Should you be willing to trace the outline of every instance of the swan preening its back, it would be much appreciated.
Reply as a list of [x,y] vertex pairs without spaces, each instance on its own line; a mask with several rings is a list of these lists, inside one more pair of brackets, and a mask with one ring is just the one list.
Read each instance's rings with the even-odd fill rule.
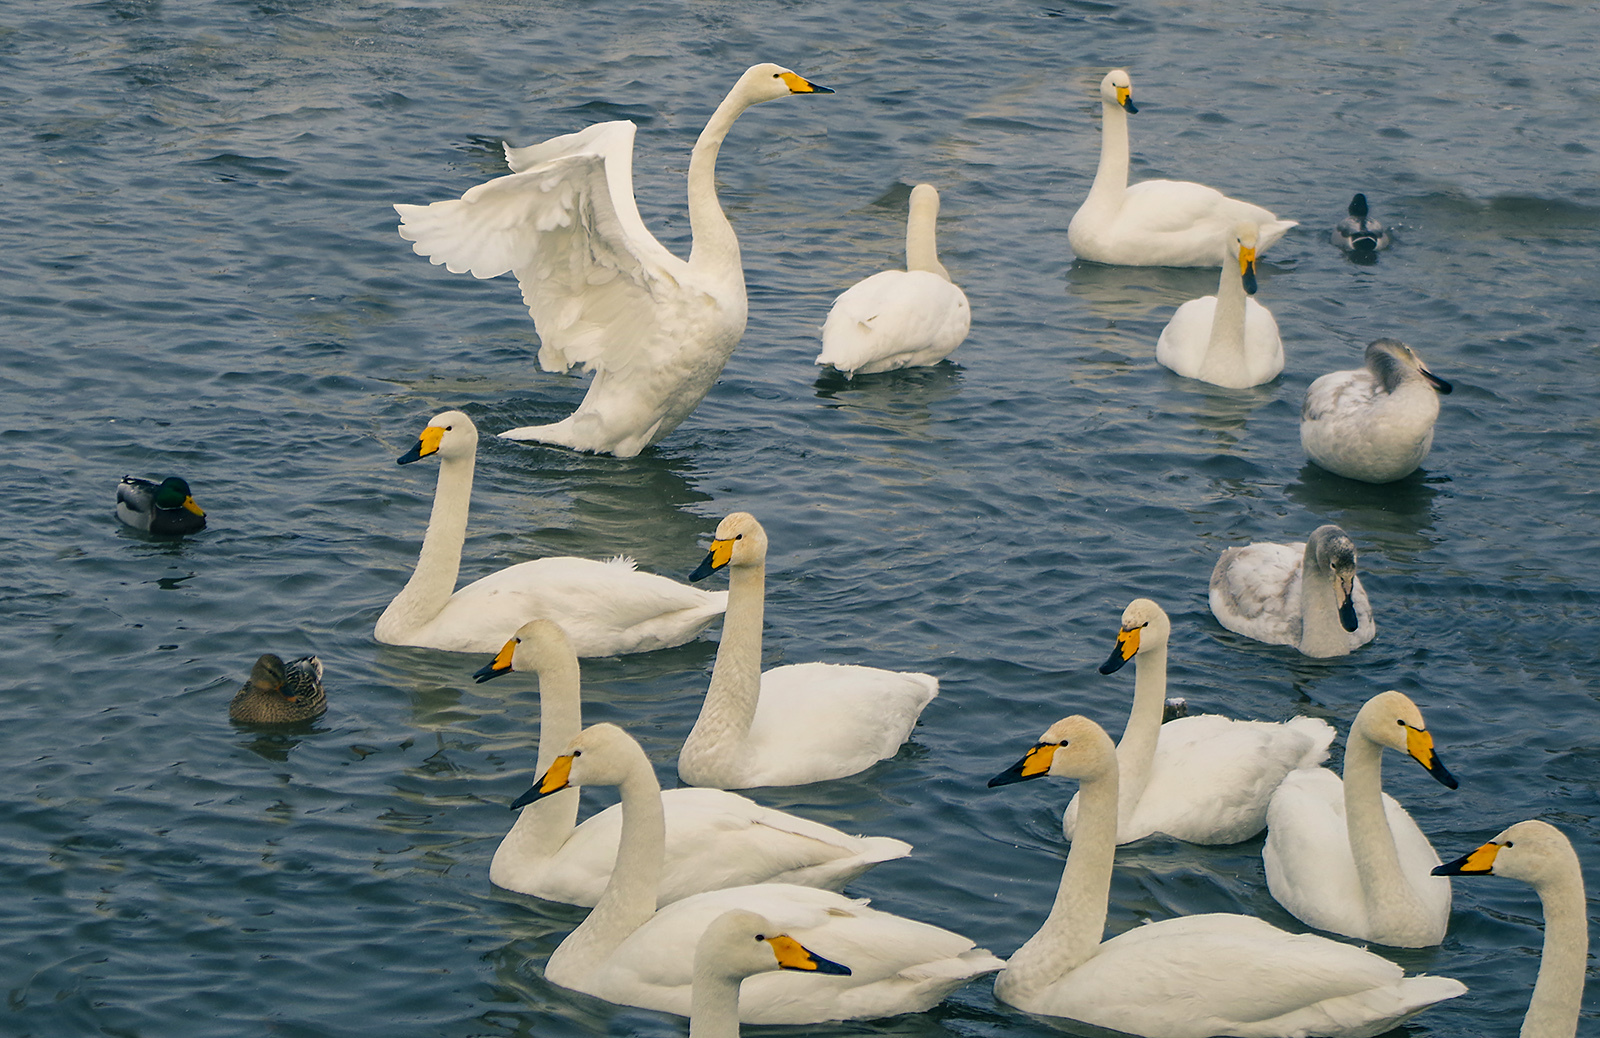
[[662,576],[638,572],[631,560],[619,558],[606,562],[570,557],[550,557],[517,563],[454,591],[466,531],[479,433],[469,417],[460,411],[446,411],[432,418],[411,450],[396,460],[403,465],[437,455],[439,474],[432,513],[413,575],[376,622],[375,636],[379,642],[467,652],[497,652],[524,622],[538,617],[559,621],[580,656],[591,657],[646,651],[677,645],[692,639],[724,610],[727,595],[699,590]]
[[[671,789],[660,794],[666,827],[657,902],[662,905],[706,890],[769,881],[838,889],[877,863],[910,854],[911,845],[893,838],[852,836],[816,822],[762,806],[736,794],[716,789]],[[490,879],[496,886],[555,901],[592,907],[597,902],[612,874],[622,827],[621,806],[614,805],[577,824],[578,790],[572,788],[521,808],[516,822],[497,849],[490,867]],[[516,669],[538,674],[540,723],[537,770],[542,775],[582,729],[579,665],[568,638],[555,622],[540,619],[524,624],[495,658],[474,675],[480,683]]]
[[1413,472],[1429,454],[1440,406],[1439,395],[1452,393],[1453,385],[1433,374],[1411,348],[1397,339],[1382,338],[1367,345],[1363,368],[1329,373],[1318,378],[1308,388],[1303,402],[1300,432],[1302,446],[1308,459],[1322,468],[1348,478],[1375,483],[1393,482]]
[[911,192],[906,237],[906,270],[882,271],[858,283],[837,297],[822,330],[823,349],[814,363],[835,368],[848,376],[937,363],[949,355],[964,340],[971,325],[968,300],[937,258],[936,236],[939,196],[933,185],[920,184]]
[[1129,153],[1127,115],[1139,111],[1132,101],[1131,80],[1125,70],[1115,69],[1103,78],[1100,89],[1102,104],[1102,146],[1098,168],[1088,196],[1070,220],[1068,240],[1077,258],[1107,264],[1149,266],[1214,266],[1226,261],[1225,246],[1237,223],[1248,222],[1258,226],[1257,253],[1265,251],[1298,222],[1281,220],[1264,208],[1229,197],[1212,188],[1193,182],[1154,180],[1128,185]]
[[1216,913],[1154,921],[1102,942],[1115,855],[1118,797],[1117,752],[1106,733],[1090,719],[1075,715],[1052,725],[1021,761],[989,782],[992,787],[1052,775],[1080,779],[1079,823],[1051,912],[1037,933],[1012,955],[994,984],[997,998],[1028,1012],[1066,1018],[1147,1038],[1208,1038],[1219,1034],[1244,1038],[1299,1038],[1306,1035],[1364,1038],[1380,1034],[1435,1003],[1465,992],[1459,981],[1438,977],[1405,977],[1400,967],[1368,951],[1314,935],[1290,934],[1254,917]]
[[631,173],[633,122],[606,122],[526,148],[505,150],[513,173],[470,189],[461,198],[424,205],[395,205],[401,216],[400,234],[433,263],[483,279],[514,271],[542,342],[538,360],[546,371],[564,372],[576,364],[595,373],[587,393],[575,413],[557,423],[513,429],[502,436],[630,457],[667,435],[694,410],[716,379],[745,330],[747,304],[739,244],[715,194],[715,165],[720,146],[739,115],[752,105],[796,94],[831,93],[779,65],[761,64],[746,70],[713,114],[695,146],[689,166],[688,196],[693,245],[687,262],[673,255],[646,229],[635,204]]
[[1159,336],[1156,352],[1157,362],[1183,376],[1230,388],[1247,388],[1276,379],[1284,366],[1284,353],[1276,321],[1270,311],[1254,299],[1257,286],[1255,267],[1258,238],[1256,224],[1240,223],[1229,237],[1217,294],[1190,300],[1179,307]]
[[1213,614],[1223,627],[1262,642],[1290,645],[1309,657],[1329,657],[1347,654],[1374,638],[1376,629],[1367,595],[1356,573],[1356,546],[1340,527],[1330,524],[1315,529],[1307,542],[1292,544],[1256,543],[1224,550],[1210,578],[1209,599]]

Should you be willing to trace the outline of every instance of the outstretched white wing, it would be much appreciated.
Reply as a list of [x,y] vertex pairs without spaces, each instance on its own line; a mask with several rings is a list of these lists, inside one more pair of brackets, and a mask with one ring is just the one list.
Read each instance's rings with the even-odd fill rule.
[[506,149],[513,173],[471,188],[460,198],[424,206],[397,204],[401,236],[413,242],[413,251],[452,271],[487,278],[514,271],[542,342],[539,359],[545,371],[564,371],[574,364],[603,370],[608,353],[625,357],[638,341],[664,297],[677,293],[687,264],[668,251],[646,229],[633,201],[631,155],[635,125],[626,120],[599,124],[524,149]]

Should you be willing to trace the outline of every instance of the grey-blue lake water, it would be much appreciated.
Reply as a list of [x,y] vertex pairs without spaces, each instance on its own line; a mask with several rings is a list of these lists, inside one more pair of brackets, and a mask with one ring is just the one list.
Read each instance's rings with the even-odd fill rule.
[[[749,110],[722,148],[719,191],[743,245],[751,318],[742,344],[700,409],[662,444],[628,461],[484,438],[462,579],[543,554],[632,555],[650,571],[686,576],[724,513],[750,510],[770,533],[766,661],[824,660],[929,671],[943,687],[901,755],[849,780],[755,793],[760,802],[917,846],[850,887],[880,907],[947,926],[1009,955],[1044,918],[1060,873],[1066,781],[985,790],[1053,720],[1082,711],[1121,732],[1133,677],[1097,675],[1130,598],[1152,596],[1173,615],[1172,686],[1196,710],[1249,718],[1325,717],[1343,733],[1366,698],[1393,687],[1417,700],[1461,789],[1449,792],[1409,762],[1391,760],[1386,783],[1449,859],[1530,816],[1564,828],[1600,890],[1600,522],[1596,516],[1600,291],[1600,13],[1593,4],[1509,3],[793,3],[12,0],[0,9],[0,343],[6,500],[4,793],[0,797],[5,1035],[678,1036],[682,1019],[614,1007],[545,983],[542,963],[584,913],[492,889],[486,866],[533,771],[538,712],[531,675],[474,685],[478,657],[375,644],[373,622],[410,573],[431,502],[435,467],[394,465],[433,413],[460,407],[488,433],[569,413],[585,383],[537,370],[535,333],[511,277],[482,281],[432,266],[398,237],[392,203],[447,199],[505,171],[499,141],[527,144],[609,118],[636,120],[635,185],[646,223],[685,255],[687,153],[707,116],[746,65],[776,60],[838,91]],[[1302,223],[1265,256],[1258,299],[1277,315],[1289,360],[1278,381],[1242,392],[1184,381],[1153,362],[1155,338],[1179,302],[1215,291],[1217,272],[1074,264],[1065,233],[1099,156],[1098,80],[1119,65],[1134,75],[1133,176],[1201,180]],[[1206,579],[1222,549],[1254,540],[1295,541],[1329,521],[1354,537],[1380,633],[1353,656],[1320,662],[1228,633],[1208,613]],[[845,382],[813,368],[820,324],[837,292],[901,260],[907,190],[924,180],[942,190],[941,257],[972,300],[973,332],[949,364]],[[1382,335],[1404,339],[1454,385],[1423,472],[1392,486],[1356,485],[1305,466],[1296,428],[1304,388]],[[1443,946],[1385,955],[1472,989],[1406,1025],[1413,1035],[1512,1035],[1528,1002],[1543,933],[1538,899],[1512,880],[1463,879]],[[1303,930],[1265,891],[1259,841],[1207,849],[1155,838],[1119,850],[1108,930],[1201,911],[1240,911]],[[716,628],[686,647],[586,664],[586,720],[620,722],[641,739],[668,785],[715,655]],[[227,701],[262,651],[323,657],[331,705],[323,721],[288,735],[231,726]],[[1003,1036],[1047,1031],[976,982],[927,1015],[811,1028],[814,1035]],[[122,474],[187,476],[211,526],[185,540],[152,540],[112,519],[113,489]],[[1327,235],[1358,190],[1399,239],[1374,265],[1347,262]],[[1600,1036],[1593,993],[1578,1031]]]

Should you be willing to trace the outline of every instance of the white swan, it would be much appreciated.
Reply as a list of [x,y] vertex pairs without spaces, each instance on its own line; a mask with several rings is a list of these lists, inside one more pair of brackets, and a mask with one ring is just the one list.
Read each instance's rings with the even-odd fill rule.
[[874,274],[843,292],[833,304],[822,330],[823,348],[814,363],[835,368],[849,376],[934,364],[952,353],[965,339],[970,327],[970,308],[964,292],[951,282],[947,269],[937,260],[936,227],[940,201],[935,187],[921,183],[911,192],[906,237],[906,270],[890,270]]
[[1264,252],[1298,222],[1281,220],[1264,208],[1228,197],[1199,183],[1157,180],[1128,185],[1129,153],[1127,113],[1138,113],[1131,99],[1131,82],[1125,70],[1115,69],[1102,79],[1102,146],[1098,168],[1088,196],[1071,219],[1068,231],[1069,244],[1078,258],[1106,264],[1149,266],[1213,266],[1225,261],[1225,245],[1236,224],[1247,221],[1259,226],[1258,252]]
[[1284,352],[1276,321],[1269,310],[1253,298],[1257,287],[1255,268],[1257,233],[1254,223],[1237,224],[1229,238],[1217,294],[1186,301],[1177,310],[1159,335],[1156,351],[1157,362],[1182,376],[1229,388],[1247,388],[1274,380],[1285,366]]
[[1451,790],[1458,784],[1439,760],[1419,709],[1399,691],[1386,691],[1368,701],[1357,714],[1346,746],[1343,780],[1324,767],[1288,775],[1273,797],[1268,812],[1268,833],[1262,853],[1269,892],[1293,916],[1318,929],[1389,946],[1424,947],[1442,943],[1452,906],[1450,882],[1430,875],[1440,859],[1419,827],[1395,800],[1382,792],[1382,752],[1385,747],[1408,754]]
[[1081,819],[1051,912],[1037,933],[1012,955],[994,985],[1000,1000],[1032,1013],[1062,1017],[1149,1038],[1207,1038],[1214,1035],[1266,1038],[1314,1035],[1359,1038],[1381,1034],[1434,1003],[1464,993],[1465,985],[1444,977],[1404,977],[1400,967],[1372,953],[1319,936],[1289,934],[1257,918],[1233,914],[1204,914],[1152,922],[1102,942],[1114,859],[1118,797],[1116,752],[1104,730],[1087,718],[1075,715],[1053,725],[1018,764],[989,781],[993,787],[1049,774],[1080,779]]
[[1370,216],[1366,195],[1357,192],[1348,206],[1348,215],[1337,224],[1331,236],[1332,242],[1346,253],[1370,256],[1392,244],[1390,232],[1374,217]]
[[692,977],[691,952],[705,928],[733,907],[755,911],[817,953],[850,966],[849,977],[804,977],[773,973],[751,978],[742,987],[739,1012],[744,1022],[784,1024],[881,1017],[927,1010],[970,978],[999,969],[1002,962],[957,933],[868,908],[865,902],[828,891],[782,883],[765,883],[700,893],[655,910],[666,826],[656,776],[638,744],[615,725],[601,724],[584,730],[517,804],[529,803],[571,785],[618,785],[623,811],[622,833],[613,877],[590,915],[552,953],[544,973],[550,982],[613,1002],[684,1015],[690,1011]]
[[[837,890],[879,862],[906,856],[912,847],[903,841],[884,837],[854,837],[828,826],[763,806],[737,794],[711,789],[672,789],[661,793],[667,833],[658,897],[662,905],[702,891],[769,881],[786,882]],[[492,859],[489,878],[496,886],[541,898],[585,906],[594,906],[611,876],[621,830],[621,807],[615,804],[575,826],[578,804],[576,788],[523,808]],[[541,775],[581,730],[579,665],[568,638],[556,623],[540,619],[524,624],[494,659],[474,675],[480,683],[515,670],[538,672],[540,721],[537,769]]]
[[688,201],[693,244],[687,263],[672,254],[649,233],[636,209],[631,173],[634,124],[628,121],[603,123],[523,149],[505,149],[512,173],[468,190],[461,198],[426,205],[398,205],[401,236],[413,242],[414,251],[456,273],[468,271],[480,279],[514,271],[541,340],[539,362],[546,371],[565,372],[575,363],[595,373],[579,409],[559,423],[513,429],[500,435],[630,458],[668,434],[694,410],[716,379],[745,330],[747,302],[738,241],[719,204],[715,187],[715,165],[720,146],[738,116],[752,105],[796,94],[832,93],[775,64],[761,64],[746,70],[714,113],[694,146],[688,173]]
[[786,934],[777,933],[770,921],[756,913],[734,909],[711,921],[695,947],[689,1031],[689,1038],[739,1038],[739,995],[741,982],[750,976],[781,969],[824,975],[849,976],[850,968],[817,955]]
[[414,447],[396,461],[404,465],[435,454],[441,461],[433,509],[413,576],[377,620],[375,636],[380,642],[466,652],[496,652],[526,620],[542,617],[560,621],[580,656],[593,657],[648,651],[682,644],[695,637],[726,608],[727,596],[695,589],[662,576],[637,572],[632,561],[621,558],[603,562],[571,557],[549,557],[523,562],[492,573],[452,593],[458,575],[468,516],[478,435],[472,420],[459,411],[446,411],[432,418]]
[[1533,886],[1541,901],[1545,919],[1545,935],[1537,979],[1520,1034],[1522,1038],[1574,1038],[1580,1011],[1588,956],[1587,906],[1580,862],[1567,837],[1555,827],[1536,819],[1514,824],[1475,851],[1435,868],[1435,875],[1500,875],[1518,879]]
[[928,674],[819,663],[781,666],[762,673],[761,658],[767,537],[759,522],[747,513],[732,513],[719,522],[709,553],[689,579],[698,580],[725,566],[729,572],[728,610],[705,702],[679,757],[679,777],[690,785],[729,788],[803,784],[852,775],[894,755],[909,736],[921,712],[938,693],[938,680]]
[[1214,568],[1208,589],[1212,613],[1223,627],[1259,641],[1293,646],[1304,655],[1315,657],[1342,656],[1371,641],[1376,631],[1369,600],[1356,572],[1357,555],[1352,540],[1338,527],[1329,523],[1313,531],[1307,542],[1290,544],[1256,543],[1224,550]]
[[[1298,769],[1313,769],[1325,759],[1335,731],[1324,720],[1301,716],[1284,723],[1235,720],[1216,715],[1189,715],[1163,723],[1170,621],[1166,613],[1152,600],[1136,599],[1125,608],[1115,646],[1100,673],[1110,675],[1132,658],[1136,672],[1133,706],[1117,750],[1119,785],[1117,844],[1129,843],[1157,832],[1199,844],[1231,844],[1252,838],[1267,825],[1267,804],[1284,776]],[[1075,836],[1079,799],[1076,795],[1063,814],[1063,831],[1069,840]]]
[[1403,478],[1418,467],[1431,450],[1434,425],[1440,409],[1439,395],[1451,393],[1453,385],[1433,374],[1409,346],[1395,339],[1374,340],[1365,351],[1364,368],[1323,374],[1309,386],[1304,400],[1300,430],[1303,451],[1311,462],[1340,476],[1372,483],[1387,483]]

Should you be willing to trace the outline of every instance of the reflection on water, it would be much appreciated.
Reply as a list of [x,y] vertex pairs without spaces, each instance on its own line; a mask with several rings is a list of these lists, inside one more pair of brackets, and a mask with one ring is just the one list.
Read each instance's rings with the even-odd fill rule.
[[1110,321],[1144,318],[1166,320],[1181,302],[1216,293],[1220,265],[1215,268],[1124,267],[1074,260],[1067,274],[1067,287],[1070,294],[1086,302],[1095,317]]
[[937,406],[954,397],[963,383],[962,367],[950,361],[942,361],[935,365],[871,374],[859,374],[851,379],[833,369],[825,369],[815,382],[816,397],[827,407],[842,412],[866,429],[888,433],[897,438],[927,440],[935,438],[928,432]]
[[1327,522],[1338,524],[1360,544],[1392,556],[1415,554],[1431,550],[1440,538],[1426,535],[1436,523],[1435,500],[1439,495],[1433,484],[1448,482],[1448,477],[1428,477],[1422,469],[1390,484],[1371,484],[1338,476],[1307,462],[1298,472],[1298,481],[1285,484],[1285,495]]

